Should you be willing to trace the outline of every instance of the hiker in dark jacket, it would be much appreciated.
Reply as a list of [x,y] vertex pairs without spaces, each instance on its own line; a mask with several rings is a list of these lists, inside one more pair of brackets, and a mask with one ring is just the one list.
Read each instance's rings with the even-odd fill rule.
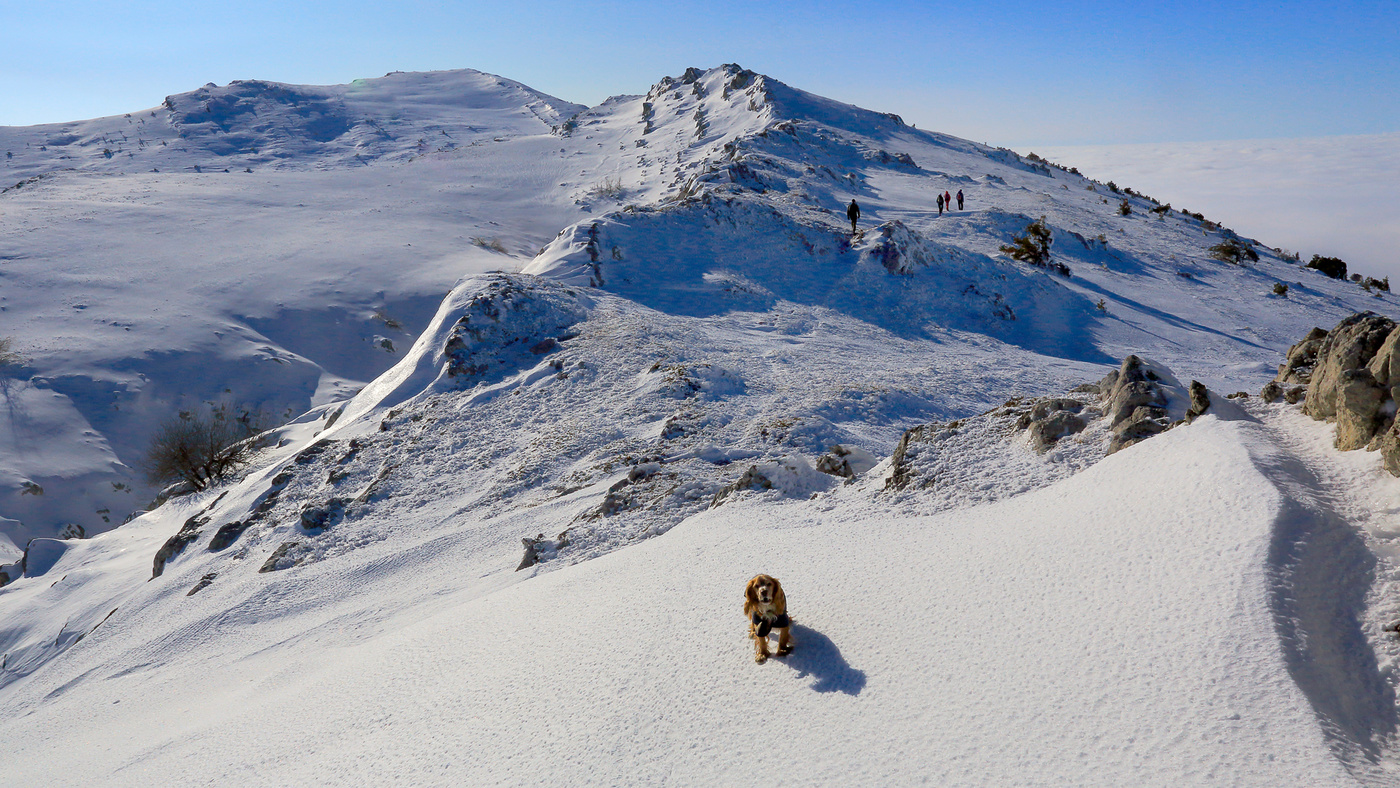
[[964,196],[962,190],[960,189],[956,196],[958,206],[958,210],[963,210],[964,202]]
[[937,196],[937,205],[938,211],[940,216],[944,213],[944,199],[942,193]]
[[847,215],[851,223],[853,235],[856,232],[858,220],[860,216],[860,209],[855,200],[853,198],[847,209]]

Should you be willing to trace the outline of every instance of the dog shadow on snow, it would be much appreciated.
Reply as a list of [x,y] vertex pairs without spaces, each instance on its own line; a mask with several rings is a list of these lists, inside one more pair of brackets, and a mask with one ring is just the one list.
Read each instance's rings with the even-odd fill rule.
[[794,651],[780,661],[798,672],[800,677],[812,676],[811,690],[822,693],[841,692],[852,696],[859,695],[866,683],[866,674],[862,671],[852,668],[843,657],[835,643],[821,633],[809,627],[794,622],[790,630],[795,644]]

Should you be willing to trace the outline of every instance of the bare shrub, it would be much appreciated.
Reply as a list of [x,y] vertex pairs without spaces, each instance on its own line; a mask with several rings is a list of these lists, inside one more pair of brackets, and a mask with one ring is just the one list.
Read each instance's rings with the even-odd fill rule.
[[474,236],[470,238],[471,243],[481,248],[503,254],[509,254],[507,249],[498,238],[488,239],[481,237]]
[[249,413],[240,418],[228,418],[220,408],[210,413],[182,413],[164,423],[155,434],[142,464],[147,480],[155,486],[181,481],[189,482],[196,490],[202,490],[245,465],[260,445],[259,435],[265,428],[265,419],[259,413]]
[[13,338],[7,337],[0,337],[0,375],[7,373],[13,368],[22,366],[26,363],[26,359],[14,348],[14,343]]
[[1227,238],[1217,244],[1209,247],[1209,256],[1217,260],[1241,266],[1246,260],[1256,263],[1259,259],[1258,254],[1247,244],[1233,238]]
[[593,188],[590,193],[594,198],[620,199],[626,192],[619,177],[614,176],[607,178],[599,185]]

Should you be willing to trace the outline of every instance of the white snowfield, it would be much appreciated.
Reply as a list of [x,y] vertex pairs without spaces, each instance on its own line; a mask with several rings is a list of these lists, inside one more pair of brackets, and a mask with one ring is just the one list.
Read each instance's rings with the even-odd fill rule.
[[[1336,454],[1329,429],[1288,405],[1222,397],[1270,380],[1288,345],[1363,308],[1394,314],[1394,296],[1302,268],[1260,243],[1049,164],[904,125],[897,117],[830,102],[732,65],[662,80],[649,92],[585,109],[480,72],[397,74],[337,88],[242,82],[173,97],[165,109],[50,128],[0,129],[24,184],[0,194],[0,330],[28,360],[0,378],[0,567],[13,581],[0,588],[0,774],[21,785],[731,785],[1397,785],[1397,641],[1382,628],[1400,616],[1400,485],[1371,453]],[[1173,419],[1193,378],[1213,390],[1206,416],[1110,455],[1103,420],[1038,454],[1014,425],[1028,397],[1058,396],[1101,378],[1128,353],[1143,354],[1172,391]],[[134,469],[155,425],[178,411],[213,407],[279,416],[253,463],[227,482],[139,514],[152,491]],[[757,666],[741,609],[743,583],[760,571],[778,576],[788,592],[797,651]],[[997,249],[1043,216],[1066,275],[1012,260]],[[902,435],[927,424],[916,484],[892,485]],[[1211,257],[1209,247],[1229,240],[1259,256],[1238,266]],[[150,137],[105,155],[128,119]],[[947,190],[968,204],[940,214],[934,197]],[[69,522],[83,525],[87,539],[52,539]],[[852,197],[863,208],[858,235],[844,217]],[[1105,406],[1081,387],[1085,415]]]
[[[779,784],[1108,785],[1353,785],[1392,781],[1371,762],[1394,727],[1394,704],[1358,627],[1359,577],[1337,571],[1364,549],[1356,535],[1314,534],[1341,544],[1330,555],[1294,557],[1290,541],[1302,534],[1350,527],[1309,497],[1322,491],[1271,432],[1311,433],[1320,428],[1272,405],[1261,423],[1208,418],[1116,455],[1069,480],[1001,503],[929,517],[890,517],[856,496],[838,494],[800,503],[723,506],[635,547],[539,576],[502,570],[511,553],[481,547],[470,535],[393,551],[374,551],[184,596],[173,577],[139,583],[162,530],[140,521],[82,544],[94,553],[138,552],[127,567],[113,555],[101,571],[127,573],[132,592],[112,618],[44,671],[6,688],[0,732],[10,778],[20,784],[202,784],[598,784],[739,784],[760,775]],[[788,591],[797,647],[788,659],[753,665],[740,610],[742,583],[759,570],[780,573]],[[87,582],[83,559],[66,559],[53,569],[67,584]],[[46,610],[53,623],[70,611]]]

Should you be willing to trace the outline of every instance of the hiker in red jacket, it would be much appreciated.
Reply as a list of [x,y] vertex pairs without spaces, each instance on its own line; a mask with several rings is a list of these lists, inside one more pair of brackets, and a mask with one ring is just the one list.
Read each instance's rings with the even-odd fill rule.
[[945,191],[943,196],[944,202],[950,212],[952,209],[952,197],[949,192]]

